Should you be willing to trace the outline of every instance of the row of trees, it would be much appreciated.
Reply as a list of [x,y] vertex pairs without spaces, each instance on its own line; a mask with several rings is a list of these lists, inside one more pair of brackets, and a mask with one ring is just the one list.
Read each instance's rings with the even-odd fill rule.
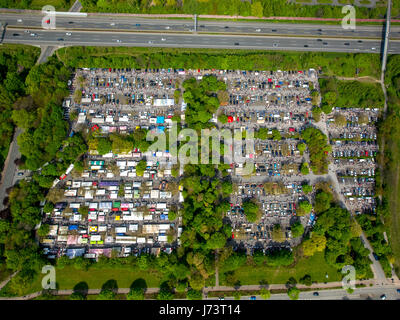
[[119,68],[146,68],[225,69],[252,70],[302,70],[310,68],[321,69],[326,75],[352,77],[356,76],[356,69],[360,70],[358,76],[367,76],[378,77],[380,73],[379,63],[379,56],[368,54],[297,52],[275,52],[236,50],[194,49],[185,49],[163,48],[162,54],[158,48],[99,47],[68,47],[59,49],[58,55],[66,66],[81,68],[85,67],[102,68],[106,67]]
[[319,79],[322,97],[321,109],[326,113],[330,113],[334,107],[347,108],[382,108],[384,105],[384,95],[379,84],[375,83],[369,83],[357,81],[341,81],[334,78],[328,78],[326,79]]
[[26,94],[26,89],[25,80],[30,70],[34,65],[40,51],[36,48],[24,46],[3,45],[0,50],[0,134],[0,168],[2,168],[12,139],[14,124],[12,117],[15,102]]
[[328,156],[328,152],[331,152],[331,147],[328,143],[327,138],[319,129],[312,127],[308,127],[302,132],[301,137],[306,143],[308,147],[310,158],[311,163],[310,164],[312,170],[314,174],[324,174],[328,172],[328,163],[329,165]]
[[[163,13],[204,14],[221,15],[266,17],[273,16],[283,16],[296,17],[300,16],[313,17],[342,18],[341,7],[316,5],[317,6],[307,6],[290,2],[283,2],[279,0],[259,0],[250,2],[237,0],[186,0],[182,1],[174,0],[133,0],[128,2],[121,0],[81,0],[85,11],[133,13]],[[373,9],[367,8],[357,8],[357,15],[361,18],[382,18],[385,12],[384,8],[378,7]]]

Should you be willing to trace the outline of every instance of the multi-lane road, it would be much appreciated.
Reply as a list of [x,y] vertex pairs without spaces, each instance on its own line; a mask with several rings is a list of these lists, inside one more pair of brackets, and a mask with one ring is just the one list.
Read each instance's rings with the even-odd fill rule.
[[[3,39],[3,43],[20,43],[34,45],[44,45],[48,46],[52,45],[63,46],[79,45],[94,46],[130,46],[163,47],[200,48],[245,49],[290,50],[312,51],[353,52],[358,52],[379,53],[381,49],[381,41],[368,39],[361,40],[351,39],[326,39],[268,36],[245,36],[223,35],[188,34],[178,34],[127,32],[93,31],[43,30],[31,30],[27,33],[25,28],[13,29],[8,28]],[[389,48],[389,53],[400,53],[400,40],[398,41],[391,41]]]
[[[345,30],[339,25],[294,24],[218,21],[200,20],[197,25],[197,32],[194,32],[194,24],[193,20],[157,19],[150,19],[131,17],[90,16],[86,17],[66,16],[56,16],[56,30],[46,30],[41,27],[43,15],[37,14],[20,14],[2,13],[0,17],[0,21],[7,26],[3,43],[20,43],[45,46],[60,46],[81,45],[104,46],[145,46],[164,47],[243,49],[286,50],[317,51],[381,53],[383,26],[359,26],[354,30]],[[400,53],[400,27],[392,27],[388,53]]]
[[[355,30],[344,30],[339,23],[335,25],[301,24],[266,23],[254,22],[240,22],[199,20],[197,24],[197,32],[201,33],[246,34],[295,36],[336,37],[341,37],[370,38],[381,39],[384,31],[382,26],[357,26]],[[56,16],[56,24],[57,28],[80,29],[91,30],[109,30],[107,31],[119,30],[141,32],[155,31],[160,32],[192,32],[194,28],[194,21],[190,20],[158,19],[133,18],[121,17],[94,16],[80,17]],[[41,27],[42,15],[0,14],[1,22],[6,23],[10,26]],[[392,27],[392,38],[400,39],[400,27]]]

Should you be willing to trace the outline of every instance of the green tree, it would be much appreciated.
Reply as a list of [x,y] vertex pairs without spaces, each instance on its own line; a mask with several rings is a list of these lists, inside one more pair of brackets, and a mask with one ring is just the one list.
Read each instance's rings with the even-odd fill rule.
[[202,300],[202,292],[201,290],[197,290],[189,289],[187,293],[187,299],[190,300]]
[[144,289],[142,288],[135,287],[134,289],[133,287],[127,295],[127,300],[144,300]]
[[310,239],[305,240],[302,244],[303,252],[305,256],[310,256],[314,255],[315,252],[321,252],[325,250],[327,242],[326,236],[313,233]]
[[304,228],[300,221],[297,221],[291,225],[291,230],[293,238],[296,238],[302,236],[304,232]]
[[40,237],[44,237],[47,236],[50,230],[50,228],[48,224],[41,224],[40,228],[38,229],[37,233]]
[[101,291],[97,297],[97,300],[115,300],[116,298],[116,294],[113,290],[109,289],[103,289],[105,290],[101,290]]
[[271,295],[271,294],[270,290],[268,290],[264,288],[263,288],[261,289],[260,290],[260,295],[262,299],[266,300],[270,299]]
[[300,292],[300,290],[296,287],[290,287],[287,291],[287,293],[290,299],[293,300],[298,300]]
[[306,200],[305,200],[298,202],[298,206],[296,211],[296,215],[298,216],[302,216],[306,215],[310,213],[312,209],[312,204]]
[[147,166],[147,162],[145,160],[141,160],[141,162],[140,160],[136,167],[136,172],[137,176],[143,176],[144,172],[145,171]]
[[303,184],[302,186],[302,190],[304,194],[310,194],[308,193],[312,192],[313,188],[312,186],[307,184]]

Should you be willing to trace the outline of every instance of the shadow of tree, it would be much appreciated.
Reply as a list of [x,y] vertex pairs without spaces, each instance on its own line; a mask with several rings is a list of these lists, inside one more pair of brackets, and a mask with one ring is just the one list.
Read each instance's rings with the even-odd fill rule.
[[112,279],[107,281],[102,285],[101,291],[109,290],[115,293],[119,292],[118,291],[118,285],[116,280]]
[[76,292],[78,292],[86,296],[88,293],[89,288],[87,283],[83,281],[81,281],[74,286],[73,290],[74,294]]
[[133,289],[143,289],[145,291],[147,289],[147,285],[146,281],[142,278],[139,278],[132,282],[132,283],[130,287],[131,291]]

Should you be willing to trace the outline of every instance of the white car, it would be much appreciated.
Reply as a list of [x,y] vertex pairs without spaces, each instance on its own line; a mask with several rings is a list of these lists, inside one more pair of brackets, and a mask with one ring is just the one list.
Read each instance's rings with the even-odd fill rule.
[[261,29],[256,29],[256,32],[261,32]]
[[168,26],[167,25],[165,29],[167,29],[167,30],[171,28]]
[[374,47],[372,47],[371,50],[376,50],[376,48]]
[[151,41],[148,41],[149,44],[153,44],[153,41],[149,40]]
[[17,22],[22,23],[22,19],[18,19]]
[[166,38],[161,38],[161,41],[166,41]]
[[113,22],[109,24],[112,26],[115,26],[115,23]]
[[118,39],[117,41],[116,39],[117,43],[121,43],[122,41]]
[[34,37],[38,35],[35,33],[30,33],[30,36]]
[[66,33],[67,36],[71,36],[71,33],[69,32]]

